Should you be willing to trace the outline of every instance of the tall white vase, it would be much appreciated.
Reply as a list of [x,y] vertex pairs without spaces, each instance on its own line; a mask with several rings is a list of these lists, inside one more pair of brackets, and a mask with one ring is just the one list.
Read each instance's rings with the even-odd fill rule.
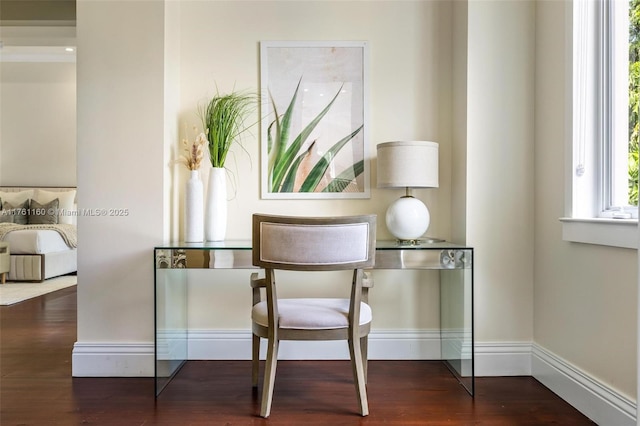
[[202,242],[204,238],[204,203],[203,184],[200,178],[198,170],[192,170],[190,177],[186,184],[185,203],[185,242]]
[[207,192],[205,214],[205,237],[207,241],[222,241],[225,239],[227,223],[227,199],[226,172],[224,168],[212,167],[210,171]]

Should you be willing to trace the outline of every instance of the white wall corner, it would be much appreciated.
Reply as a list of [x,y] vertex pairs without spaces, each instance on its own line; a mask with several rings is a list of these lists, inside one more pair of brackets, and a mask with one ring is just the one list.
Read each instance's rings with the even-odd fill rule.
[[625,396],[617,392],[556,355],[535,344],[532,351],[532,376],[597,424],[602,425],[629,426],[636,425],[636,403]]

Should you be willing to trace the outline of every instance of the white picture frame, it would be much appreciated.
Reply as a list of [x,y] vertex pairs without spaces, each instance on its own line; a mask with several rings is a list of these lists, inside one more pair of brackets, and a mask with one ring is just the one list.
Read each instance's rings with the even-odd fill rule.
[[261,89],[261,196],[265,199],[321,199],[370,198],[370,171],[368,109],[368,43],[363,41],[261,41],[260,46]]

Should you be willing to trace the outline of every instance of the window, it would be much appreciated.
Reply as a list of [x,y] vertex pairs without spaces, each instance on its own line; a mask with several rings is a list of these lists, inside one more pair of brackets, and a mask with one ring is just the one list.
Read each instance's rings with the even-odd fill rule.
[[[638,117],[638,78],[640,71],[638,60],[640,0],[593,0],[572,2],[572,56],[573,60],[571,77],[572,103],[572,131],[571,140],[572,152],[570,168],[571,199],[567,206],[569,218],[564,219],[563,231],[567,240],[637,248],[636,230],[637,226],[638,181],[637,177]],[[580,228],[583,235],[585,228],[601,228],[604,239],[576,236],[575,229]],[[618,231],[625,241],[620,243],[615,242]]]
[[[605,11],[605,43],[604,62],[608,68],[606,71],[604,97],[610,99],[611,104],[603,127],[609,130],[605,140],[609,139],[609,143],[605,145],[605,175],[603,214],[621,217],[637,217],[638,191],[637,167],[638,131],[637,98],[638,32],[637,10],[640,5],[639,0],[608,0],[604,6],[610,10]],[[632,13],[636,15],[634,19],[630,19]]]

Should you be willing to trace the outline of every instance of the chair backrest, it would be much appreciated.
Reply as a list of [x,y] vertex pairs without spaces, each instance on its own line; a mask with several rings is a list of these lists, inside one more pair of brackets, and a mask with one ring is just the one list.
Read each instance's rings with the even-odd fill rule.
[[375,254],[376,215],[345,216],[333,217],[299,217],[253,214],[253,265],[264,268],[294,270],[340,270],[370,268],[374,266]]

